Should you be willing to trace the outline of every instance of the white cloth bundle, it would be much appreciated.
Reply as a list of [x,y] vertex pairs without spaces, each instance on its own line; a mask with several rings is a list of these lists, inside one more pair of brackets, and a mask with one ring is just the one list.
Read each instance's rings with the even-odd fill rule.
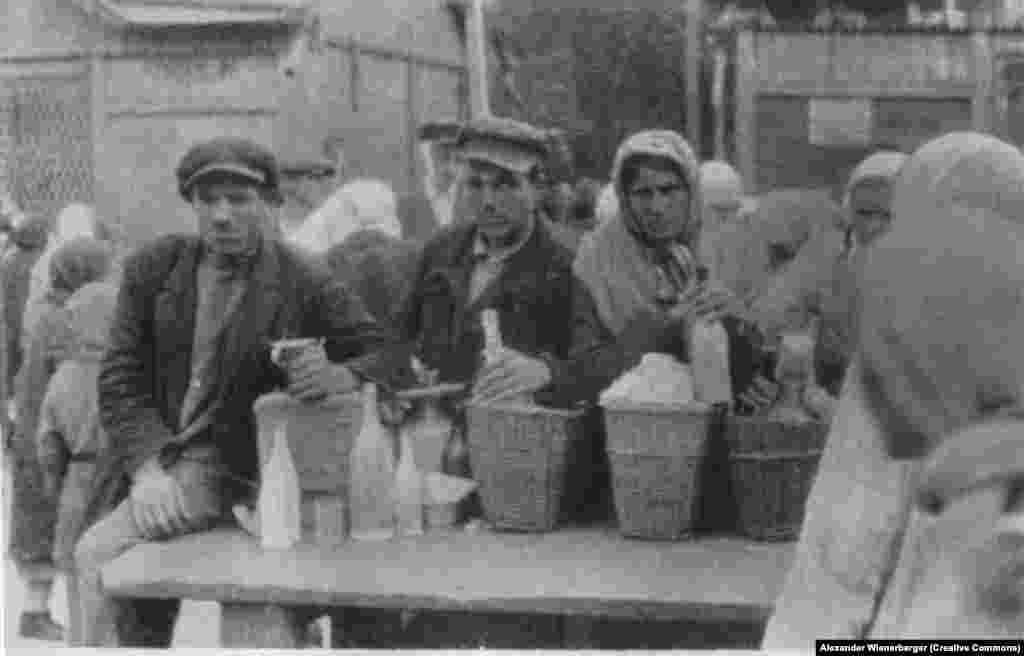
[[692,374],[689,366],[666,354],[656,353],[644,354],[639,364],[616,380],[610,387],[601,394],[600,401],[602,406],[619,403],[637,403],[667,405],[682,405],[694,402],[694,387]]

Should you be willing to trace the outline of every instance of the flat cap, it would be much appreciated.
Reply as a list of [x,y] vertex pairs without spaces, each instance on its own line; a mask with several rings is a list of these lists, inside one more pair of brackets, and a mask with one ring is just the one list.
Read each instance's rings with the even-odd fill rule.
[[283,175],[293,176],[306,175],[334,175],[338,169],[336,163],[325,157],[310,157],[308,158],[302,158],[282,159],[279,166],[280,173]]
[[421,141],[449,141],[454,142],[458,137],[461,127],[461,123],[454,121],[435,121],[422,124],[418,131],[418,139]]
[[486,161],[502,168],[525,174],[543,162],[548,153],[547,133],[528,124],[511,119],[495,117],[480,117],[464,124],[456,141],[456,146],[464,159]]
[[176,171],[179,192],[186,200],[190,199],[191,188],[202,178],[213,173],[229,174],[252,181],[255,185],[272,193],[275,200],[280,201],[279,178],[279,171],[276,159],[270,151],[256,142],[247,139],[234,137],[220,137],[214,139],[194,144],[183,157]]

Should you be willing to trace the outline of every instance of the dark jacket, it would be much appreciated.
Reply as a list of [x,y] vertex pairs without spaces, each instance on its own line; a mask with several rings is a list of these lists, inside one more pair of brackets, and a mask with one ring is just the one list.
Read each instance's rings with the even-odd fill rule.
[[376,230],[364,230],[353,234],[327,252],[328,263],[335,277],[360,296],[369,312],[380,322],[391,322],[413,283],[422,246],[420,242],[407,239],[397,239]]
[[552,382],[535,396],[540,404],[569,407],[583,401],[591,401],[620,373],[628,359],[599,318],[591,295],[572,271],[573,253],[553,237],[544,222],[538,222],[532,235],[519,251],[509,257],[500,276],[470,305],[468,301],[476,227],[472,224],[446,228],[425,246],[413,289],[397,319],[397,332],[415,348],[416,353],[428,368],[439,370],[442,382],[470,382],[476,376],[484,343],[480,314],[483,309],[497,308],[504,345],[546,361],[552,373]]
[[[257,480],[257,440],[252,407],[255,399],[285,383],[282,373],[269,360],[269,341],[286,337],[325,337],[328,359],[345,363],[360,377],[395,386],[408,367],[401,357],[407,352],[367,314],[358,298],[333,279],[324,265],[311,262],[280,243],[267,242],[237,311],[224,332],[218,367],[221,373],[206,410],[199,407],[197,414],[212,417],[207,428],[191,439],[218,444],[232,480]],[[111,446],[98,463],[97,496],[90,508],[90,519],[117,503],[126,494],[130,475],[151,455],[172,453],[179,440],[178,421],[190,375],[196,304],[196,272],[203,247],[195,237],[167,236],[139,250],[126,262],[107,353],[99,377],[100,420],[109,437]],[[229,496],[242,493],[244,487],[224,490]]]
[[402,227],[402,236],[406,239],[425,241],[431,238],[438,230],[440,226],[433,207],[427,195],[421,191],[416,191],[399,196],[398,200],[397,213],[399,221]]
[[34,222],[21,230],[15,230],[11,235],[11,248],[5,253],[0,261],[0,276],[3,286],[3,298],[6,339],[5,344],[7,361],[5,369],[7,394],[13,393],[15,377],[21,366],[23,355],[22,346],[23,320],[29,293],[29,286],[32,269],[42,254],[46,244],[48,236],[44,225],[34,230],[30,229],[38,225]]

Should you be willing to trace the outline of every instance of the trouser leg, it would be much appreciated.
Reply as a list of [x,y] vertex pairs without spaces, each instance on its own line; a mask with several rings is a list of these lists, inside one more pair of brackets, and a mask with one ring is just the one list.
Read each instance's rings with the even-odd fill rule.
[[[120,646],[169,647],[180,604],[178,599],[146,599],[116,600],[104,593],[101,580],[101,568],[132,547],[146,541],[135,522],[130,499],[126,499],[109,514],[88,530],[77,544],[75,551],[75,566],[78,573],[78,586],[81,627],[79,646]],[[188,525],[183,534],[207,529],[223,515],[219,481],[219,468],[216,463],[192,460],[184,456],[167,470],[181,485],[185,497]]]

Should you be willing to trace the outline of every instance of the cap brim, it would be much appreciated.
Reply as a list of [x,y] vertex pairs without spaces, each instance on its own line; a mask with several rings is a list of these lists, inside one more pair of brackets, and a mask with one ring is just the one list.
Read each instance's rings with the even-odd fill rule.
[[186,190],[202,178],[215,173],[233,175],[248,179],[262,186],[268,182],[265,174],[253,168],[238,163],[228,162],[214,162],[200,168],[187,179],[183,185]]
[[483,144],[469,142],[460,149],[460,156],[467,161],[482,161],[519,174],[526,174],[541,163],[541,158],[512,145],[498,142]]

